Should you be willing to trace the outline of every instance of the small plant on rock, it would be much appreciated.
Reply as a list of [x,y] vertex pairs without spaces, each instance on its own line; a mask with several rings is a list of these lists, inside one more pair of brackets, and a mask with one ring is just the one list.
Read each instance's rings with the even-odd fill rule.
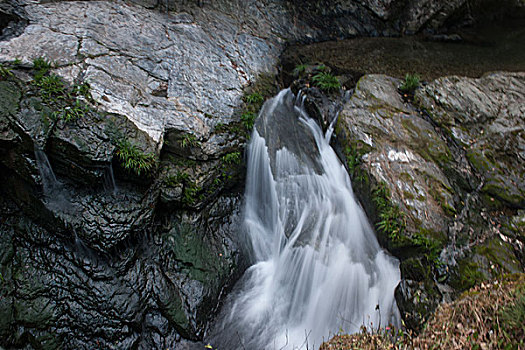
[[59,76],[53,74],[52,75],[40,77],[39,81],[35,80],[35,84],[40,90],[41,95],[43,99],[47,102],[51,102],[54,97],[63,98],[65,91],[65,87],[63,82]]
[[246,130],[250,130],[253,128],[255,120],[257,116],[254,112],[247,112],[249,111],[245,112],[241,115],[241,121],[244,126]]
[[130,170],[134,172],[139,176],[143,173],[147,173],[154,167],[155,163],[155,155],[152,153],[145,153],[138,148],[135,144],[133,144],[127,139],[124,138],[117,141],[117,151],[116,153],[124,168]]
[[312,83],[317,87],[326,92],[330,92],[338,90],[341,86],[341,85],[337,78],[331,74],[329,73],[322,72],[315,74],[312,78]]
[[51,68],[51,63],[43,57],[40,57],[33,60],[33,67],[35,71],[34,78],[37,82],[47,74]]
[[403,213],[398,206],[392,203],[390,197],[390,192],[385,183],[380,183],[374,190],[372,199],[375,204],[378,211],[379,221],[377,224],[378,229],[387,235],[394,245],[402,243],[403,239],[402,235],[406,226]]
[[228,153],[221,158],[224,163],[229,164],[240,164],[241,162],[241,154],[238,150],[237,152]]
[[264,98],[260,93],[256,92],[250,94],[245,96],[245,102],[249,104],[261,104],[264,102]]
[[195,135],[191,134],[185,134],[180,141],[180,146],[183,148],[190,147],[194,147],[198,146],[199,143]]
[[406,74],[404,83],[399,87],[399,89],[403,94],[413,95],[415,91],[419,86],[420,82],[420,76],[416,74]]
[[89,84],[90,83],[84,82],[81,84],[75,84],[73,87],[72,91],[73,95],[78,96],[83,96],[86,100],[90,101],[94,101],[91,95],[91,88]]
[[202,199],[202,197],[198,196],[199,192],[201,192],[202,188],[194,183],[188,183],[184,186],[182,202],[188,205],[196,204],[197,200]]
[[14,75],[12,73],[10,68],[4,67],[3,64],[0,63],[0,78],[2,79],[6,79]]
[[61,119],[67,122],[78,119],[83,116],[84,116],[87,111],[87,107],[79,100],[75,100],[71,105],[67,105],[62,109],[58,111],[54,111],[52,114],[53,119],[57,120]]
[[306,72],[307,65],[305,64],[299,64],[294,68],[293,73],[293,75],[297,77],[298,77],[302,75]]

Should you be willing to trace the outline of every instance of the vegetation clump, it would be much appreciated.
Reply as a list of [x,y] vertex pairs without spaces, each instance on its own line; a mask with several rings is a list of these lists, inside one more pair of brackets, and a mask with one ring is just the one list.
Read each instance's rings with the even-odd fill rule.
[[297,64],[293,71],[293,75],[297,77],[299,77],[303,75],[305,73],[308,66],[309,65],[303,64]]
[[[80,118],[88,112],[88,105],[79,98],[82,97],[91,102],[90,87],[88,83],[84,83],[67,87],[64,81],[58,76],[50,73],[51,63],[43,58],[38,58],[33,61],[34,75],[34,79],[33,84],[39,92],[43,102],[52,109],[51,118],[56,121],[60,119],[69,122]],[[47,118],[44,112],[42,117]]]
[[248,137],[250,131],[252,130],[257,116],[263,104],[265,99],[261,93],[257,92],[253,92],[244,96],[245,107],[242,113],[240,118],[245,132]]
[[10,68],[6,67],[2,64],[0,62],[0,80],[3,80],[13,76],[13,74]]
[[143,173],[146,173],[152,170],[155,165],[155,155],[152,153],[145,153],[139,149],[136,145],[132,143],[126,138],[120,138],[116,143],[116,147],[117,149],[116,154],[122,165],[126,169],[130,170],[134,172],[139,176]]
[[35,81],[39,81],[50,71],[51,67],[51,63],[43,57],[40,57],[33,60],[34,77]]
[[315,86],[319,88],[325,92],[331,92],[336,91],[340,89],[341,85],[337,78],[331,74],[326,72],[319,72],[313,76],[311,80],[314,86]]
[[385,183],[381,183],[372,191],[372,199],[377,208],[379,220],[376,227],[387,236],[394,246],[400,245],[405,243],[406,239],[403,233],[406,226],[404,218],[404,214],[397,205],[393,204],[390,199],[390,192]]
[[232,152],[225,155],[220,159],[226,164],[240,164],[241,162],[241,153],[238,151],[234,152]]
[[403,94],[412,95],[414,94],[415,90],[419,87],[420,83],[420,76],[416,74],[408,74],[408,72],[405,76],[405,79],[403,83],[399,88],[399,89]]
[[525,274],[509,275],[502,281],[495,281],[491,283],[477,285],[454,302],[442,305],[428,322],[422,332],[416,336],[411,331],[393,330],[391,326],[384,329],[372,331],[362,327],[361,333],[351,335],[341,334],[322,344],[319,350],[339,350],[362,349],[366,350],[407,349],[507,349],[517,350],[525,348]]
[[199,141],[198,141],[196,136],[192,134],[184,134],[184,135],[180,141],[180,146],[183,148],[191,147],[195,147],[199,145]]

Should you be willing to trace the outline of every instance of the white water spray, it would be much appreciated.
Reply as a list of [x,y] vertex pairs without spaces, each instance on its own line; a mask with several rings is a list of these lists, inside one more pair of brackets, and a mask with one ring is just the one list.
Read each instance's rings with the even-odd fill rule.
[[329,144],[331,129],[324,136],[318,125],[307,116],[300,99],[296,99],[290,90],[285,90],[264,105],[248,149],[249,156],[246,192],[245,225],[254,254],[254,265],[249,268],[226,303],[210,338],[213,345],[221,349],[310,349],[319,347],[322,341],[340,331],[354,333],[363,325],[375,329],[399,322],[399,314],[394,298],[394,291],[400,279],[398,262],[381,249],[363,211],[355,199],[348,174]]

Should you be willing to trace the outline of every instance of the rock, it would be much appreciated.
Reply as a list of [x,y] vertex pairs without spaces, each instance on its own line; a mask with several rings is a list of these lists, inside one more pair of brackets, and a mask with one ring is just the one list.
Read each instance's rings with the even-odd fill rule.
[[[414,109],[404,103],[397,89],[402,81],[379,75],[368,75],[360,79],[353,95],[342,111],[336,129],[337,136],[350,141],[347,152],[363,153],[361,168],[366,168],[376,183],[387,183],[391,196],[391,200],[407,214],[404,220],[408,232],[415,233],[421,230],[442,240],[446,235],[447,217],[455,212],[455,204],[449,177],[441,170],[440,165],[449,167],[455,162],[450,149],[439,133],[434,128],[430,122],[426,120]],[[382,242],[389,241],[384,236]]]
[[523,208],[523,159],[519,155],[523,131],[522,119],[525,114],[520,102],[524,99],[523,73],[492,73],[477,79],[457,77],[444,77],[431,82],[418,89],[413,102],[404,100],[398,89],[402,81],[382,75],[366,75],[359,80],[351,98],[345,105],[336,126],[336,133],[341,155],[346,161],[356,191],[369,215],[376,224],[379,239],[401,262],[402,282],[395,295],[407,325],[417,329],[440,302],[450,300],[460,292],[485,279],[504,273],[523,271],[523,262],[519,262],[523,245],[516,226],[511,223],[517,209]]
[[[3,257],[1,262],[3,281],[0,290],[2,294],[2,314],[14,307],[16,311],[0,319],[0,335],[3,344],[23,344],[28,336],[41,346],[57,346],[76,347],[92,344],[108,347],[132,347],[151,348],[163,343],[178,344],[177,334],[194,339],[201,333],[223,285],[231,284],[240,261],[235,243],[237,239],[229,235],[238,224],[228,216],[238,204],[235,198],[222,198],[216,205],[213,214],[204,214],[206,219],[187,218],[187,224],[179,224],[190,229],[180,237],[177,221],[171,221],[176,228],[167,228],[166,234],[149,230],[135,238],[139,245],[128,240],[109,254],[102,254],[92,249],[79,239],[59,239],[22,216],[19,212],[6,210],[1,224]],[[144,328],[144,319],[151,319]],[[13,205],[3,201],[3,207]],[[101,330],[105,331],[102,336],[96,334]],[[75,336],[71,336],[72,329],[76,329]],[[197,237],[204,237],[205,244]],[[208,229],[215,233],[209,236]]]
[[[13,243],[2,247],[2,254],[16,249],[16,254],[5,255],[0,271],[6,282],[1,285],[3,318],[0,328],[1,343],[18,347],[29,342],[44,347],[136,347],[151,348],[163,343],[174,344],[183,338],[196,340],[200,338],[223,290],[231,286],[244,267],[236,237],[240,204],[236,192],[228,197],[221,196],[222,189],[239,183],[242,157],[230,168],[217,160],[233,146],[208,147],[196,155],[202,162],[192,173],[203,193],[192,193],[191,203],[177,202],[200,211],[181,214],[181,206],[168,218],[165,211],[173,209],[158,205],[163,172],[156,172],[156,165],[146,173],[138,173],[136,164],[147,155],[156,164],[159,158],[158,143],[125,116],[98,110],[89,93],[82,97],[75,92],[80,85],[71,86],[59,80],[58,90],[50,93],[36,81],[36,70],[27,72],[15,68],[14,75],[0,81],[2,104],[0,114],[1,148],[0,172],[5,180],[0,187],[5,206],[14,208],[12,214],[3,216],[1,230]],[[150,314],[156,321],[149,327],[142,327],[142,319]],[[224,174],[225,181],[212,187],[217,172]],[[179,240],[178,227],[190,227]],[[189,161],[191,156],[182,151],[178,159]],[[185,252],[186,240],[190,240],[192,248]],[[179,166],[166,160],[163,164],[168,167]],[[127,170],[126,165],[130,159],[136,163]],[[79,114],[68,119],[69,110]],[[71,332],[78,327],[86,332]],[[102,329],[104,336],[94,336]],[[173,243],[169,237],[178,237]],[[48,72],[44,77],[53,78]],[[138,334],[133,328],[142,329]],[[217,205],[223,209],[217,213]]]
[[425,86],[418,95],[422,107],[426,109],[437,123],[448,132],[465,151],[468,160],[482,178],[481,192],[486,196],[490,205],[495,199],[515,208],[525,208],[525,156],[525,130],[523,126],[524,107],[522,102],[525,98],[525,73],[495,73],[486,75],[479,79],[468,79],[456,77],[441,78]]

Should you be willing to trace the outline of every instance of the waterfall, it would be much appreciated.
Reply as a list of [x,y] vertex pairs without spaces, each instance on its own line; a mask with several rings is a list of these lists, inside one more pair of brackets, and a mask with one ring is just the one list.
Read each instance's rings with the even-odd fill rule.
[[329,144],[332,127],[325,135],[315,121],[309,118],[302,105],[302,98],[296,98],[288,88],[265,103],[257,121],[248,149],[248,170],[245,194],[245,228],[253,253],[254,264],[247,270],[224,305],[216,323],[211,330],[209,340],[214,348],[225,349],[317,349],[322,342],[340,331],[352,333],[358,331],[362,325],[372,329],[399,323],[399,314],[394,297],[394,291],[400,279],[398,262],[381,249],[363,210],[356,201],[348,174]]
[[49,209],[66,213],[72,213],[76,210],[76,206],[71,202],[68,192],[63,188],[63,184],[59,181],[57,179],[46,154],[44,151],[35,147],[35,155],[36,163],[42,182],[43,192],[45,199],[44,203]]
[[37,166],[41,178],[44,194],[44,195],[48,196],[58,187],[58,182],[45,152],[35,147],[35,157]]
[[107,192],[115,194],[118,190],[116,185],[112,164],[110,164],[105,168],[104,173],[104,190]]

